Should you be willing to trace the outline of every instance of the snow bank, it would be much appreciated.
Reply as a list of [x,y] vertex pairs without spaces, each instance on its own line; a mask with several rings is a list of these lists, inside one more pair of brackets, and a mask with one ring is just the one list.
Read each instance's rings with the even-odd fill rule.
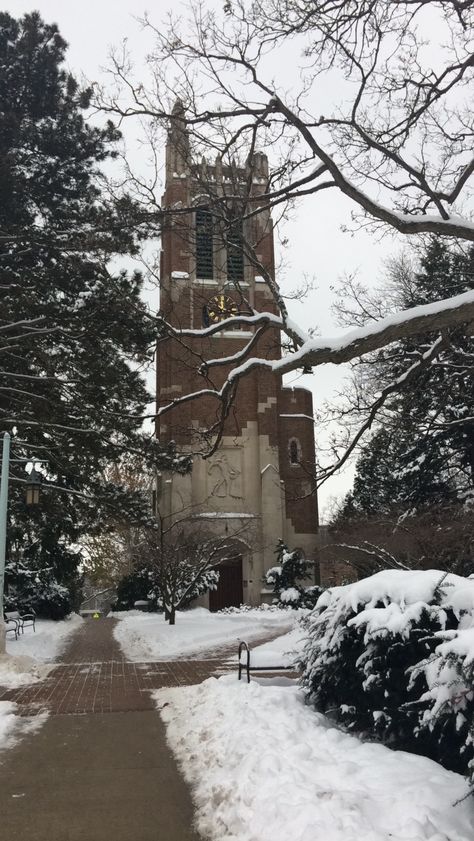
[[47,711],[31,718],[20,717],[16,715],[16,704],[8,701],[0,701],[0,750],[6,749],[12,746],[23,734],[34,732],[42,726],[48,716]]
[[162,614],[127,613],[115,614],[121,621],[114,627],[114,635],[121,647],[127,659],[138,662],[154,661],[198,654],[225,645],[235,644],[236,651],[240,640],[250,641],[256,637],[280,631],[284,633],[292,628],[299,613],[295,612],[273,610],[263,611],[257,609],[233,613],[212,613],[202,607],[177,613],[175,626],[168,626]]
[[14,703],[6,701],[0,701],[0,749],[6,746],[16,726],[18,719],[14,712],[16,706]]
[[154,697],[166,724],[168,741],[180,764],[185,777],[192,786],[197,812],[197,830],[214,841],[331,841],[446,841],[471,841],[474,836],[474,813],[471,799],[461,800],[467,793],[467,785],[461,776],[444,770],[429,759],[391,750],[381,745],[367,744],[334,728],[327,719],[304,705],[302,693],[295,687],[263,686],[253,681],[248,685],[230,676],[217,680],[213,678],[198,686],[156,691]]
[[[280,636],[269,642],[251,649],[251,665],[271,666],[275,664],[277,666],[292,666],[300,659],[306,640],[306,632],[302,627],[298,626],[287,633]],[[242,663],[246,664],[246,653],[243,652],[241,658]]]
[[37,619],[35,633],[31,627],[26,628],[24,633],[15,641],[10,635],[7,639],[7,652],[13,655],[21,654],[35,658],[39,662],[49,662],[57,658],[64,649],[71,634],[81,626],[84,621],[78,614],[72,614],[65,619],[60,621]]

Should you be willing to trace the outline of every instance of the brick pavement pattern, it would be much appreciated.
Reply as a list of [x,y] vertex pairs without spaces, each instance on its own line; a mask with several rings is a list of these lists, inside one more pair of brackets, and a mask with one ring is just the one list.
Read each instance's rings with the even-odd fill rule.
[[[236,669],[235,659],[237,643],[216,649],[205,656],[199,655],[192,659],[139,663],[125,660],[118,644],[112,635],[113,627],[117,620],[107,618],[98,620],[88,619],[76,633],[62,656],[61,661],[42,682],[14,690],[0,690],[0,700],[9,700],[17,702],[21,715],[31,716],[45,710],[53,714],[82,714],[153,710],[154,706],[150,690],[167,687],[197,684],[211,676]],[[272,639],[279,634],[266,634],[253,642],[254,646]]]
[[22,715],[33,715],[45,710],[53,714],[79,714],[154,710],[154,705],[149,690],[167,687],[200,683],[212,674],[226,669],[226,659],[236,651],[223,650],[220,655],[203,660],[186,660],[139,663],[126,661],[112,633],[116,620],[108,618],[98,620],[88,619],[76,633],[61,658],[61,662],[43,681],[19,689],[0,691],[0,700],[11,700],[16,702]]

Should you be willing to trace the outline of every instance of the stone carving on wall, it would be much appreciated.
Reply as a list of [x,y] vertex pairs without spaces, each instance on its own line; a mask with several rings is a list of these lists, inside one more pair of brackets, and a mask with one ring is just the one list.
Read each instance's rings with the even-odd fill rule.
[[242,499],[242,479],[240,465],[240,453],[228,454],[221,454],[213,460],[208,469],[208,487],[211,496],[223,499],[230,497],[236,499]]

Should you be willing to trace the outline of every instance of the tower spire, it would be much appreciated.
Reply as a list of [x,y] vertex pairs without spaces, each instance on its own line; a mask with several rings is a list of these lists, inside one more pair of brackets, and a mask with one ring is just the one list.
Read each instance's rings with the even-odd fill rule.
[[186,121],[185,108],[181,99],[177,98],[174,104],[171,112],[166,149],[166,173],[168,178],[173,177],[174,173],[181,175],[189,171],[190,163],[190,152],[189,133]]

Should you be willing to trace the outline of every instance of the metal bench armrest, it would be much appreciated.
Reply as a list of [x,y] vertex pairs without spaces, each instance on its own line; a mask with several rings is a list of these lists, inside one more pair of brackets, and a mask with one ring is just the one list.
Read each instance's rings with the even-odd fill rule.
[[[15,635],[15,639],[19,638],[18,637],[19,626],[16,620],[12,619],[5,618],[4,623],[6,627],[6,632],[11,632],[13,631]],[[10,625],[12,627],[7,627]]]

